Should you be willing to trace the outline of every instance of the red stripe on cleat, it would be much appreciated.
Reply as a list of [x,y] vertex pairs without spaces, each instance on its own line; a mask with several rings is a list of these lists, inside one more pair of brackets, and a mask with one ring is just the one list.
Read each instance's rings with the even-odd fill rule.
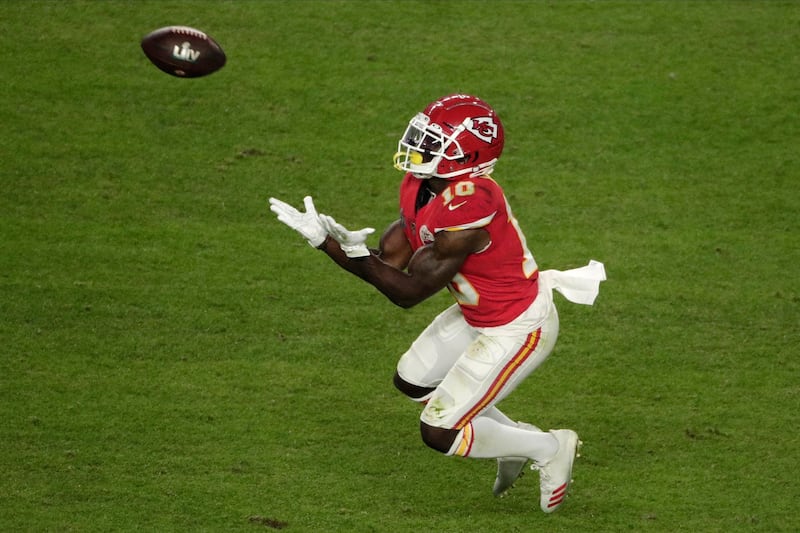
[[562,497],[554,501],[552,498],[549,504],[548,503],[548,508],[551,508],[560,505],[563,501],[563,495]]

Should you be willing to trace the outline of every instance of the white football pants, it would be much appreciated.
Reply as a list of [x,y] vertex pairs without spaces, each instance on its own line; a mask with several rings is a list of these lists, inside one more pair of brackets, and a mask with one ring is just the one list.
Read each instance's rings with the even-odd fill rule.
[[546,295],[542,292],[526,314],[526,323],[533,325],[528,328],[520,328],[516,319],[512,327],[490,328],[491,334],[476,329],[467,324],[458,306],[454,305],[444,311],[424,330],[398,362],[397,369],[399,376],[409,383],[422,387],[436,387],[428,397],[414,399],[427,402],[420,419],[430,426],[452,429],[462,429],[474,418],[506,397],[552,353],[558,334],[559,324],[558,315],[548,289]]

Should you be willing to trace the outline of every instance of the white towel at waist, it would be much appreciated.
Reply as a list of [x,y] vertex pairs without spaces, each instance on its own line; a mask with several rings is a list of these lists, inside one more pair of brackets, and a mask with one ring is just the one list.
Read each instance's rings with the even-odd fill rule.
[[562,293],[570,302],[588,305],[592,305],[599,292],[599,284],[606,279],[604,264],[591,260],[587,266],[564,271],[550,270],[539,272],[539,295],[527,310],[508,324],[494,327],[474,328],[479,332],[491,336],[500,336],[526,334],[540,327],[545,320],[553,307],[552,289]]
[[593,304],[599,292],[599,283],[607,279],[603,263],[591,259],[589,264],[583,267],[563,271],[555,270],[547,270],[539,273],[539,282],[544,284],[560,293],[569,301],[575,303],[589,305]]

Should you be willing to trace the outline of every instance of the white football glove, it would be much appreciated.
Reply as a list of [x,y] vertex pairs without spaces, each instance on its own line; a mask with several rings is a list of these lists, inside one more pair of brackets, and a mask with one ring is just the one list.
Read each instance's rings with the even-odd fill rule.
[[356,258],[369,256],[370,252],[366,245],[367,237],[376,230],[369,227],[354,231],[347,230],[345,227],[338,223],[331,217],[327,215],[321,214],[319,219],[325,231],[339,243],[341,248],[349,258]]
[[269,198],[270,210],[277,215],[278,220],[282,222],[302,235],[312,247],[318,248],[325,240],[328,233],[322,225],[315,207],[311,195],[304,198],[305,213],[301,212],[290,205],[275,198]]

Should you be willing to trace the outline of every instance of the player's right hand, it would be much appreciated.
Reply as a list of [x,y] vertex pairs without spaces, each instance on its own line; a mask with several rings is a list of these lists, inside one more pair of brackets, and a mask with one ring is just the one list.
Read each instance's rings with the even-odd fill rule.
[[285,224],[296,231],[307,240],[312,247],[319,247],[325,240],[328,234],[327,230],[322,226],[311,196],[306,196],[304,199],[305,212],[301,212],[292,206],[284,202],[273,197],[269,198],[270,210],[277,215],[278,220]]
[[370,252],[366,244],[367,237],[376,230],[373,228],[369,227],[354,231],[349,230],[337,222],[330,216],[322,214],[319,218],[326,232],[338,242],[341,248],[349,258],[360,258],[369,256]]

